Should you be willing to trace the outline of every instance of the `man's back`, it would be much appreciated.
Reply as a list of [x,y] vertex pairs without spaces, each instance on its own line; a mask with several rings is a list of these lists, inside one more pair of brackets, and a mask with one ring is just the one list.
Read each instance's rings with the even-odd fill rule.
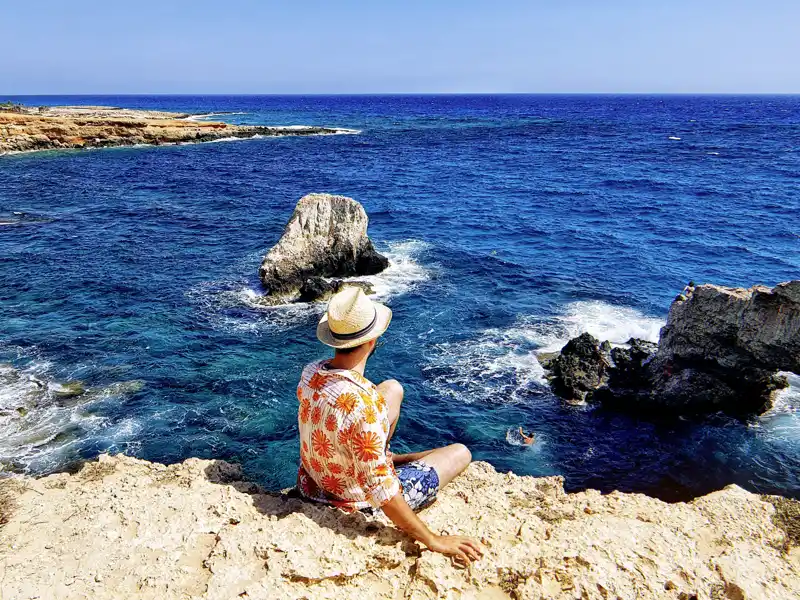
[[354,370],[329,368],[329,361],[320,361],[308,365],[304,368],[297,391],[299,403],[298,420],[301,448],[301,464],[298,474],[298,487],[303,495],[348,509],[357,509],[382,506],[400,490],[400,483],[386,454],[387,437],[389,432],[389,415],[384,399],[372,383]]

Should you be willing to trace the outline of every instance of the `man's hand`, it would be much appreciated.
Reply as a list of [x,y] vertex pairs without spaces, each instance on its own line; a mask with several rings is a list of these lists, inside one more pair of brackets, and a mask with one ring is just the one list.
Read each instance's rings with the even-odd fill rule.
[[468,537],[462,536],[443,536],[435,536],[429,541],[426,544],[430,550],[459,559],[467,566],[473,560],[477,561],[482,557],[483,551],[480,544]]
[[401,490],[387,503],[382,508],[385,515],[400,529],[435,552],[454,557],[460,560],[465,564],[469,564],[473,560],[477,560],[482,556],[483,551],[480,545],[470,538],[461,536],[443,536],[432,533],[409,506],[404,498]]

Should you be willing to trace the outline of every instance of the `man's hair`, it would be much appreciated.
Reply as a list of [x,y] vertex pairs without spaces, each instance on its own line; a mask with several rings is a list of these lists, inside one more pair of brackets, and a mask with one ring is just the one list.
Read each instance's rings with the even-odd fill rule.
[[353,353],[355,351],[360,348],[365,344],[369,342],[365,342],[359,345],[347,348],[336,348],[335,350],[335,354],[339,355],[340,354],[344,355]]

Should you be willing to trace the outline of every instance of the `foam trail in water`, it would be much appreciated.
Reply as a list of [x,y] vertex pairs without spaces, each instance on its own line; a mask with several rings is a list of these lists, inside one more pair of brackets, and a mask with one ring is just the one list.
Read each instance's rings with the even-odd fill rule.
[[475,337],[462,341],[437,344],[427,356],[428,364],[423,369],[426,375],[426,383],[436,394],[467,402],[514,403],[528,400],[532,397],[547,392],[547,383],[537,353],[559,351],[568,340],[586,331],[600,339],[623,345],[631,336],[656,342],[663,321],[646,315],[632,308],[616,306],[598,301],[579,301],[568,304],[560,315],[550,318],[522,317],[511,327],[487,329]]

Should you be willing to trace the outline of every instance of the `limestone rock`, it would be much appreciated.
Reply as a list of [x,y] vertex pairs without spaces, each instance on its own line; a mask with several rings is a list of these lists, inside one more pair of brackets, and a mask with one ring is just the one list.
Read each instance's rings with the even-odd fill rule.
[[169,600],[292,599],[514,598],[523,599],[717,599],[780,600],[798,597],[800,590],[800,550],[784,516],[797,513],[797,501],[760,497],[733,486],[688,503],[669,504],[638,494],[584,492],[566,495],[560,477],[533,478],[498,473],[486,463],[475,463],[440,494],[440,499],[421,515],[433,530],[472,536],[483,542],[487,554],[467,571],[451,564],[445,557],[425,551],[382,517],[346,513],[261,489],[242,480],[238,467],[223,462],[192,459],[169,467],[122,456],[102,456],[74,475],[59,474],[39,479],[16,477],[0,480],[0,556],[3,598],[113,599],[126,598]]
[[278,136],[326,135],[348,132],[344,130],[320,127],[288,127],[236,125],[220,122],[188,120],[186,114],[104,107],[49,107],[42,112],[24,106],[22,111],[0,111],[0,155],[10,152],[78,148],[191,143],[210,141],[226,138],[244,138]]
[[686,299],[674,301],[670,308],[666,325],[661,331],[658,359],[668,358],[689,361],[713,361],[724,369],[757,368],[772,371],[787,371],[800,372],[800,280],[780,284],[771,289],[764,286],[757,286],[747,289],[705,285],[690,287],[684,292]]
[[310,194],[300,199],[279,241],[266,255],[259,270],[259,275],[268,295],[283,302],[317,299],[331,293],[331,287],[326,285],[322,278],[358,276],[378,274],[388,266],[388,260],[377,252],[367,235],[368,218],[362,206],[351,198],[326,194]]

